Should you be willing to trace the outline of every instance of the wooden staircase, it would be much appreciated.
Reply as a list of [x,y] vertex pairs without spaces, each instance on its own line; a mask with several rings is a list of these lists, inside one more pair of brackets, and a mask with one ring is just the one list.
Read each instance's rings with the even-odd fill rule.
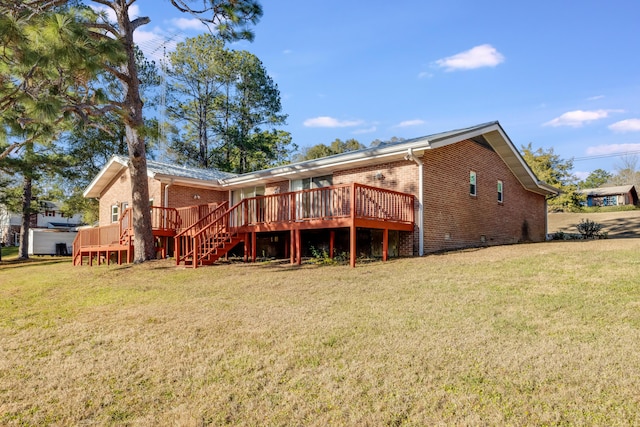
[[196,223],[175,236],[175,253],[176,265],[182,265],[195,267],[213,264],[240,243],[244,241],[244,236],[238,233],[236,217],[244,203],[241,202],[229,209],[226,202]]

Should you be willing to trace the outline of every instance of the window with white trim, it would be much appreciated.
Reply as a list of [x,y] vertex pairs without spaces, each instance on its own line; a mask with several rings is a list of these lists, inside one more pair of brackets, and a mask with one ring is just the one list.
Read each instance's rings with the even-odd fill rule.
[[119,206],[116,204],[111,206],[111,222],[113,223],[118,222],[119,218]]
[[499,203],[503,203],[504,200],[503,195],[503,182],[500,180],[498,180],[497,183],[497,199]]
[[477,176],[475,171],[470,171],[469,180],[469,187],[470,195],[472,196],[476,196],[477,194]]

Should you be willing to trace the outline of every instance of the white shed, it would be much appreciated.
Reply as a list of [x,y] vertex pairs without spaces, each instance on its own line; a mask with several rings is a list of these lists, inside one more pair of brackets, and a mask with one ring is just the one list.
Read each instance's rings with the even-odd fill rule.
[[73,242],[77,234],[77,231],[70,231],[51,229],[29,229],[29,238],[28,255],[71,255]]

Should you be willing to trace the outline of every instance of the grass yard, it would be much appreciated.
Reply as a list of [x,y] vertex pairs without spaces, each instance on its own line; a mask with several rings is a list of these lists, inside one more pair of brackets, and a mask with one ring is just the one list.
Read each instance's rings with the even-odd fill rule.
[[0,425],[261,425],[278,426],[301,425],[640,425],[640,238],[504,246],[416,258],[347,266],[290,266],[285,264],[223,265],[196,269],[176,269],[171,261],[159,261],[136,266],[71,267],[69,260],[47,258],[28,264],[0,263]]

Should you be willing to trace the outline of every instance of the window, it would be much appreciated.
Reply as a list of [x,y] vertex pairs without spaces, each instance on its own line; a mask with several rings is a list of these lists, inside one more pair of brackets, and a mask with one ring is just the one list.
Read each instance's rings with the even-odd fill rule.
[[503,182],[499,180],[497,182],[497,194],[498,202],[501,203],[503,202]]
[[[318,218],[333,216],[331,198],[331,193],[328,191],[312,191],[303,193],[296,194],[296,218]],[[290,185],[291,191],[311,190],[333,186],[333,179],[332,175],[321,176],[301,179],[291,180]]]
[[119,208],[117,204],[116,205],[112,205],[111,210],[111,222],[113,223],[118,222],[119,218]]
[[616,206],[617,204],[617,197],[615,196],[605,196],[603,199],[603,205],[606,206]]
[[317,177],[292,180],[291,179],[290,186],[291,191],[297,191],[309,189],[320,188],[327,187],[332,185],[332,175],[325,175]]
[[121,205],[121,211],[123,214],[128,207],[128,202],[123,202]]
[[476,172],[472,171],[470,172],[469,181],[470,195],[472,196],[476,196],[477,194],[476,176]]
[[231,195],[231,203],[232,205],[237,203],[244,199],[249,198],[265,195],[265,186],[256,186],[254,187],[247,187],[240,189],[236,190],[232,190]]
[[47,210],[45,210],[45,212],[44,216],[49,217],[55,217],[55,211]]

